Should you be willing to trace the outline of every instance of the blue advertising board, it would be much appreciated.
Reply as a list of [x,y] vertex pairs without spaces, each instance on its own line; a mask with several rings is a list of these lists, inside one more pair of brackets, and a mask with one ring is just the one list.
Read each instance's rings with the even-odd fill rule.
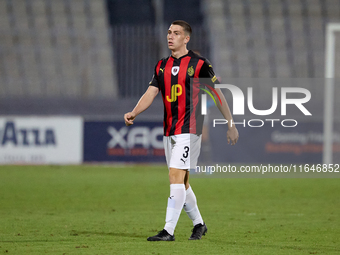
[[139,122],[129,127],[126,127],[124,122],[102,121],[98,122],[87,121],[84,125],[84,161],[87,162],[144,162],[165,162],[163,142],[163,122]]
[[[320,122],[310,122],[306,123],[300,122],[293,128],[289,128],[278,125],[274,127],[270,125],[265,125],[261,127],[237,126],[240,136],[237,145],[230,147],[227,143],[226,133],[227,129],[226,125],[217,125],[209,127],[209,133],[212,162],[245,163],[275,163],[279,164],[284,163],[288,164],[295,163],[322,163],[323,147],[323,124]],[[338,163],[340,159],[339,155],[340,151],[340,134],[335,131],[333,136],[334,144],[333,148],[334,156],[334,162]]]
[[[233,146],[228,145],[226,136],[227,126],[223,125],[209,126],[209,136],[203,139],[199,163],[270,163],[279,164],[284,163],[288,164],[297,163],[322,163],[323,143],[323,125],[319,122],[309,122],[307,123],[299,122],[297,126],[293,128],[287,128],[278,125],[274,127],[270,125],[260,127],[238,126],[240,137],[237,144]],[[84,162],[141,162],[150,163],[154,162],[165,163],[164,149],[163,144],[163,124],[160,122],[138,122],[127,128],[124,122],[104,121],[97,122],[88,121],[84,123]],[[334,131],[334,144],[333,148],[334,154],[334,163],[338,163],[340,159],[340,134]],[[334,130],[339,130],[338,125]]]

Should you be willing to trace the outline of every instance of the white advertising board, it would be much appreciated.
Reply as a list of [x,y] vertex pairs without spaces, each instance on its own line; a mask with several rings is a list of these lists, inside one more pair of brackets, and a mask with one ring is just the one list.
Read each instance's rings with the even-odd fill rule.
[[83,160],[83,119],[77,116],[69,117],[32,117],[2,116],[0,119],[0,164],[80,164]]

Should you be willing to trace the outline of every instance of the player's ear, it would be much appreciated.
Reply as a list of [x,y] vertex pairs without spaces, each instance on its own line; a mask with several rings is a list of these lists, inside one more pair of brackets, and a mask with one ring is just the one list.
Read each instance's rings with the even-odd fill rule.
[[186,35],[184,42],[187,44],[190,40],[190,36],[188,35]]

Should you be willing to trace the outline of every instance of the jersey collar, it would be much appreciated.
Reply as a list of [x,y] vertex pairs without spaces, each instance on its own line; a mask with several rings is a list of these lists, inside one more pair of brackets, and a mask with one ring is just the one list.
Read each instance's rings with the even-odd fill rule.
[[192,54],[192,51],[190,50],[189,49],[187,54],[180,57],[181,58],[176,58],[171,55],[169,56],[175,60],[181,59]]

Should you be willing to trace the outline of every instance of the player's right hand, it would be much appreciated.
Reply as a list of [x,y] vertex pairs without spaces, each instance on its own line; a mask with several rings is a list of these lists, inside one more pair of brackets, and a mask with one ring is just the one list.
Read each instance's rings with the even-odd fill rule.
[[128,126],[132,125],[135,118],[136,117],[134,113],[133,112],[129,112],[125,114],[124,117],[125,122],[126,126]]

